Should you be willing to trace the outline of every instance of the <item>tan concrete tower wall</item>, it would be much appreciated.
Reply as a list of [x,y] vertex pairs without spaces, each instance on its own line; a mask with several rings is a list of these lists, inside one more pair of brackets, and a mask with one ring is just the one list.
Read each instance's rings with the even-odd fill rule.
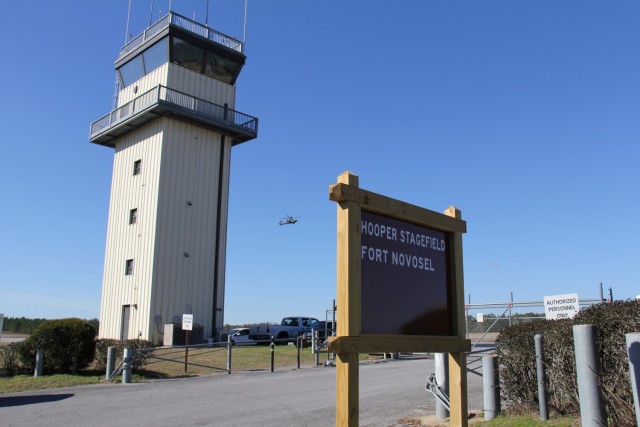
[[[161,316],[162,323],[170,323],[174,317],[187,313],[194,315],[194,323],[204,325],[205,338],[213,335],[212,322],[216,274],[218,287],[224,289],[224,268],[226,241],[230,144],[229,138],[222,146],[222,135],[187,123],[170,119],[162,119],[163,124],[162,173],[159,186],[156,237],[156,249],[154,259],[154,280],[151,302],[152,312],[150,317]],[[217,299],[221,302],[223,295],[219,295]],[[219,214],[221,223],[217,224]]]
[[[130,134],[118,141],[115,151],[107,234],[99,337],[119,339],[121,335],[122,315],[122,305],[131,305],[129,327],[127,333],[129,338],[145,338],[148,334],[149,305],[156,229],[157,195],[159,186],[162,139],[162,123],[158,121]],[[128,259],[134,259],[133,275],[125,275],[125,266]],[[137,224],[129,224],[130,209],[137,209]],[[141,159],[141,174],[133,175],[134,163]]]
[[235,109],[235,87],[228,84],[193,71],[175,64],[168,63],[167,85],[173,89],[205,100],[222,106],[227,102],[230,109]]

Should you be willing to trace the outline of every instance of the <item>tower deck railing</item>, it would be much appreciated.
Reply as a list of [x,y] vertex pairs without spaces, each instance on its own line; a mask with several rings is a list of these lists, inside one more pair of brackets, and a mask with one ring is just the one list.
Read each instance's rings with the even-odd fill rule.
[[248,115],[214,103],[174,90],[162,85],[158,85],[125,104],[96,120],[90,125],[90,139],[93,140],[112,129],[138,116],[159,106],[175,111],[180,111],[191,117],[222,125],[226,129],[236,129],[245,134],[255,137],[257,133],[258,119]]
[[119,56],[121,58],[141,45],[146,41],[169,26],[174,25],[195,34],[231,49],[241,53],[243,52],[243,43],[236,39],[214,30],[209,27],[174,12],[170,12],[164,16],[122,47]]

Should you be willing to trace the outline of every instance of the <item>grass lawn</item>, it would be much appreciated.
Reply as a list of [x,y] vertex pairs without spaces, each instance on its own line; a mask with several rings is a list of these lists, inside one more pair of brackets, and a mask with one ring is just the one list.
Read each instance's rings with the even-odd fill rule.
[[542,421],[539,419],[539,415],[533,414],[529,416],[524,415],[514,416],[500,416],[490,421],[481,421],[482,427],[533,427],[537,426],[554,427],[568,427],[579,426],[581,425],[579,421],[572,417],[554,417],[547,421]]
[[[201,375],[226,374],[227,366],[227,348],[189,348],[187,372],[185,372],[185,348],[165,348],[159,347],[153,351],[152,356],[146,365],[139,370],[134,372],[133,378],[134,382],[155,378],[166,378]],[[7,378],[0,378],[0,393],[17,392],[22,391],[89,384],[97,384],[105,381],[105,370],[84,370],[78,375],[48,375],[36,378],[31,375],[19,375]],[[271,350],[269,346],[235,346],[232,350],[232,372],[263,370],[267,371],[271,370]],[[282,345],[274,347],[274,370],[297,369],[297,349],[293,346]],[[315,357],[308,347],[300,350],[300,367],[309,367],[314,365]],[[362,354],[360,360],[372,360],[379,359],[383,356],[369,355]],[[327,359],[327,354],[320,354],[320,364]],[[120,376],[116,381],[122,381]],[[116,364],[120,363],[119,359]]]
[[17,375],[13,377],[5,378],[0,378],[0,393],[6,393],[61,387],[91,384],[98,384],[104,377],[104,373],[101,373],[95,372],[84,372],[79,375],[64,375],[60,374],[40,377],[36,378],[28,375]]

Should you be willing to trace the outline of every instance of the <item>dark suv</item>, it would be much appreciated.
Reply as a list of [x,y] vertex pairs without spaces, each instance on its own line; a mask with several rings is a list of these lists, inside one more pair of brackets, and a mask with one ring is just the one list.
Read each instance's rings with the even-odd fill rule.
[[332,321],[318,321],[310,324],[309,328],[304,331],[304,335],[305,339],[311,339],[312,330],[318,331],[318,335],[319,339],[324,340],[328,337],[332,335],[334,331],[334,326]]

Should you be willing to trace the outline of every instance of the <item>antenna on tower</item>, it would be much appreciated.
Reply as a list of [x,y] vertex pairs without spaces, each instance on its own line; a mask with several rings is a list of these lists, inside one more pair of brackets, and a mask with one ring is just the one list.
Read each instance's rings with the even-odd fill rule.
[[131,0],[129,0],[128,5],[128,9],[126,26],[125,33],[125,39],[124,43],[126,44],[128,40],[129,28],[130,17],[131,7]]
[[206,11],[205,22],[205,26],[208,26],[209,7],[209,0],[206,0]]
[[150,14],[149,23],[149,27],[151,27],[153,16],[154,0],[151,0]]
[[247,13],[247,1],[249,0],[245,0],[244,5],[244,13],[243,32],[243,44],[245,43],[246,37],[246,31]]

